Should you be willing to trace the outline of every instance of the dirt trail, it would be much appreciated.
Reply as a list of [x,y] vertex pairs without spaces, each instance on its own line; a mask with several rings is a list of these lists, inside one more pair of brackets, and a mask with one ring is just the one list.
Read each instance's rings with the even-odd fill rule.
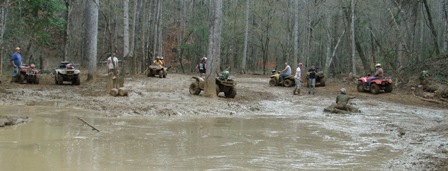
[[[425,108],[441,110],[448,108],[445,106],[423,101],[413,97],[409,90],[395,90],[391,93],[375,95],[367,93],[358,93],[354,84],[329,80],[326,87],[317,87],[315,95],[307,95],[305,87],[302,87],[302,96],[292,96],[292,88],[280,87],[270,87],[268,83],[268,76],[240,75],[235,76],[238,83],[237,88],[237,96],[233,99],[225,99],[222,94],[217,98],[206,98],[201,95],[197,96],[189,95],[188,86],[192,82],[191,75],[175,74],[170,74],[164,79],[140,76],[126,79],[125,86],[130,90],[129,97],[110,97],[106,91],[106,78],[98,78],[94,81],[85,83],[81,78],[81,85],[77,86],[71,85],[55,85],[52,76],[43,76],[39,85],[13,84],[3,82],[0,86],[0,105],[56,106],[60,107],[79,108],[100,111],[107,117],[125,117],[162,115],[166,116],[201,115],[241,115],[262,114],[268,111],[272,111],[272,105],[293,103],[311,104],[318,108],[321,106],[322,110],[334,100],[339,91],[343,87],[347,89],[348,94],[356,96],[356,101],[361,103],[363,108],[378,108],[378,103],[387,103]],[[420,168],[425,169],[433,168],[443,170],[448,170],[448,144],[440,141],[448,139],[448,124],[443,123],[448,119],[444,118],[426,121],[412,120],[407,123],[393,124],[386,122],[374,127],[377,129],[391,129],[389,136],[399,139],[403,147],[404,155],[390,162],[389,168],[398,169]],[[423,130],[419,124],[425,125]],[[390,110],[399,110],[399,108]]]

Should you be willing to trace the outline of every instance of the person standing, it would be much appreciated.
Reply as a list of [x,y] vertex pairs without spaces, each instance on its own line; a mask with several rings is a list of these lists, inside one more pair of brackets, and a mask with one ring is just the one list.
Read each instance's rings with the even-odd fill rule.
[[316,72],[315,65],[312,65],[310,69],[308,71],[308,94],[313,94],[313,95],[315,94],[314,90],[315,88],[316,76]]
[[301,71],[302,63],[298,63],[298,66],[296,70],[295,79],[295,88],[293,92],[294,95],[300,95],[301,79]]
[[[111,56],[107,59],[107,72],[108,74],[112,73],[115,77],[117,73],[118,73],[119,67],[118,62],[118,58],[116,56],[116,51],[114,51]],[[115,72],[116,70],[117,72]]]
[[200,62],[199,63],[196,67],[197,72],[199,72],[200,76],[201,77],[205,76],[206,72],[206,67],[207,69],[206,63],[207,59],[206,57],[202,57]]
[[11,82],[16,82],[18,81],[17,77],[21,74],[19,73],[22,63],[22,58],[20,50],[20,48],[18,47],[15,48],[15,53],[13,54],[11,58],[11,62],[13,67],[12,78]]

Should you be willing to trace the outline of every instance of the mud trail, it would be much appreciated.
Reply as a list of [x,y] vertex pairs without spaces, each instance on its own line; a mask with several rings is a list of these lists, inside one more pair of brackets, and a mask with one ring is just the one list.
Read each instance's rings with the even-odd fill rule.
[[[233,99],[224,98],[222,93],[218,98],[206,98],[201,95],[197,96],[190,95],[188,91],[189,84],[193,81],[191,75],[175,74],[170,74],[164,79],[140,76],[126,79],[125,86],[130,90],[129,97],[110,97],[106,91],[106,78],[98,78],[94,81],[88,82],[82,82],[86,79],[81,79],[81,85],[55,85],[52,76],[43,76],[39,85],[18,84],[2,83],[0,87],[0,105],[4,106],[11,105],[44,106],[75,108],[97,111],[106,117],[163,116],[222,116],[279,115],[297,115],[308,121],[326,128],[343,132],[354,139],[368,139],[372,145],[384,141],[402,154],[398,157],[384,164],[384,169],[413,170],[429,169],[440,170],[447,170],[448,146],[448,114],[445,106],[422,101],[412,97],[408,90],[395,90],[391,93],[375,95],[356,92],[356,85],[333,80],[329,80],[326,87],[317,87],[315,95],[308,95],[306,88],[302,85],[301,96],[292,96],[292,88],[280,87],[270,87],[268,84],[269,76],[239,75],[234,76],[237,82],[237,96]],[[341,87],[346,88],[349,95],[358,97],[352,101],[364,112],[360,114],[348,115],[336,115],[323,113],[322,110],[333,102]]]

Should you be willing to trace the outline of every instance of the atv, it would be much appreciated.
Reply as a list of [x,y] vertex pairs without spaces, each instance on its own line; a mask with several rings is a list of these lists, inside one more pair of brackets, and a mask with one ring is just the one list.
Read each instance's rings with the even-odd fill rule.
[[39,72],[35,67],[35,65],[34,64],[30,64],[29,66],[25,64],[20,67],[20,73],[18,76],[18,83],[22,83],[25,81],[30,84],[39,84],[39,75],[38,77]]
[[382,90],[387,93],[391,93],[393,89],[392,80],[390,77],[385,77],[385,78],[370,80],[372,81],[368,82],[370,78],[374,77],[372,76],[369,73],[369,75],[362,77],[358,78],[357,88],[358,92],[370,91],[373,94],[377,94]]
[[150,77],[155,77],[157,74],[159,77],[160,78],[166,78],[167,74],[167,72],[170,68],[171,67],[165,68],[167,67],[162,67],[158,65],[150,65],[146,71],[144,72],[147,72],[147,76]]
[[280,73],[275,70],[273,70],[272,73],[269,83],[270,86],[281,86],[290,87],[295,85],[295,80],[294,75],[285,76],[282,81],[281,79],[280,81]]
[[80,70],[75,68],[73,64],[71,62],[67,61],[64,61],[60,63],[59,68],[55,69],[54,73],[55,77],[55,84],[63,85],[64,81],[73,83],[71,84],[74,85],[80,85]]
[[[224,71],[222,74],[218,74],[218,77],[215,78],[216,88],[216,92],[217,96],[218,96],[220,92],[224,92],[225,97],[228,98],[234,98],[237,94],[235,86],[236,86],[236,82],[232,78],[228,77],[228,72]],[[205,81],[203,77],[193,76],[195,77],[191,77],[196,80],[192,84],[191,82],[189,89],[189,93],[193,95],[199,95],[202,90],[204,90],[205,85]]]
[[[316,70],[316,76],[315,80],[316,78],[315,86],[325,86],[326,84],[326,79],[324,75],[324,72],[319,70],[321,69],[319,68],[314,69]],[[309,79],[309,73],[307,73],[306,78],[308,81]],[[307,84],[307,87],[309,87],[309,81]]]

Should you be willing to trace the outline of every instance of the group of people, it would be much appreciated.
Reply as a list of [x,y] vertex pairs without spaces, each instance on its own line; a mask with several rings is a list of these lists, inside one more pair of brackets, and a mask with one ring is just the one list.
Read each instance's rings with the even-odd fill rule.
[[[308,94],[312,94],[314,95],[315,93],[314,88],[315,90],[316,76],[317,72],[315,66],[316,65],[312,65],[310,69],[309,69],[307,73],[308,77]],[[302,63],[298,63],[298,66],[296,70],[295,77],[294,75],[296,84],[295,88],[293,92],[294,95],[300,95],[301,79],[302,78],[301,69],[303,64]],[[280,73],[280,80],[283,81],[285,76],[286,77],[292,75],[292,71],[290,66],[289,66],[287,62],[285,62],[285,67]]]

